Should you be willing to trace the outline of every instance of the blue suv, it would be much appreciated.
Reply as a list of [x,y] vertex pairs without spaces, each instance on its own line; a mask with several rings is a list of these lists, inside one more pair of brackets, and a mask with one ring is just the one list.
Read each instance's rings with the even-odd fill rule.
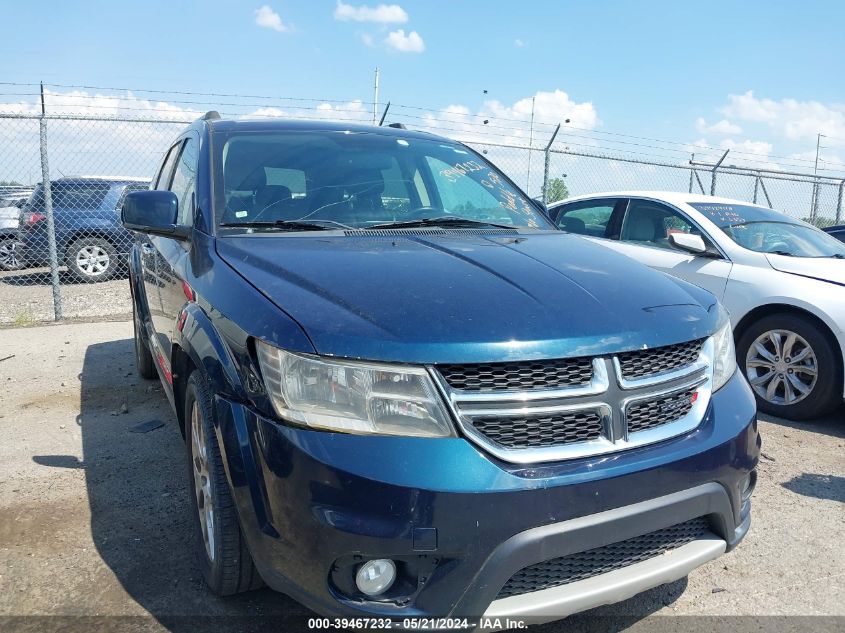
[[447,615],[477,625],[481,616],[548,620],[621,599],[680,577],[737,545],[747,532],[760,443],[753,395],[737,368],[728,316],[712,295],[580,238],[555,230],[539,206],[477,152],[452,140],[404,129],[318,122],[222,120],[213,112],[184,130],[168,151],[149,191],[130,193],[123,207],[123,226],[142,234],[129,259],[137,362],[141,376],[161,379],[185,439],[197,554],[207,584],[218,594],[232,594],[267,584],[320,613],[399,620]]
[[[82,282],[95,282],[108,280],[120,271],[134,242],[132,234],[123,228],[120,222],[119,213],[127,193],[149,188],[149,180],[119,178],[75,177],[51,180],[51,198],[53,210],[58,266],[64,265],[75,280]],[[48,234],[43,185],[39,184],[23,207],[21,216],[19,255],[24,265],[31,267],[49,265]]]

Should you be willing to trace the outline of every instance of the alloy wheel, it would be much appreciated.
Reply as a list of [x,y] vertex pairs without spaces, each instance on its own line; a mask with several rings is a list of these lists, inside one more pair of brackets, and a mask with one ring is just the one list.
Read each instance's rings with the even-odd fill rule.
[[0,269],[9,270],[17,270],[22,267],[18,252],[21,247],[21,243],[13,239],[0,241]]
[[755,339],[748,350],[745,363],[747,377],[755,393],[764,400],[772,404],[782,406],[796,404],[809,396],[815,387],[818,377],[818,363],[816,355],[809,343],[804,338],[792,331],[779,329],[765,332]]
[[213,562],[215,557],[215,550],[214,523],[215,517],[213,499],[212,481],[209,473],[208,458],[209,457],[205,435],[205,429],[199,405],[195,400],[191,412],[193,476],[195,492],[202,536],[208,559]]
[[80,272],[86,276],[91,277],[96,277],[102,275],[109,269],[110,263],[110,257],[108,252],[99,245],[85,245],[77,252],[76,261],[76,265]]

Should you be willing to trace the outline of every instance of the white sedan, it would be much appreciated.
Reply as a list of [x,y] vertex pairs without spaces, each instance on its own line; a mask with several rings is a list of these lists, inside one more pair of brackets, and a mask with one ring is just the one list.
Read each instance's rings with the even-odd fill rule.
[[845,330],[845,244],[809,224],[767,208],[740,201],[693,194],[666,192],[618,192],[581,196],[550,205],[549,214],[560,229],[589,237],[642,263],[705,288],[717,296],[730,312],[737,346],[737,358],[756,395],[760,410],[789,419],[809,419],[833,411],[845,398]]

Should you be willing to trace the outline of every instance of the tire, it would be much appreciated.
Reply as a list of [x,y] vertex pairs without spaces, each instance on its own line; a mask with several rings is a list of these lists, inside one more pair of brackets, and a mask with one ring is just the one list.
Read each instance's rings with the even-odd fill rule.
[[134,341],[136,366],[139,376],[144,379],[154,379],[158,377],[153,357],[147,342],[142,335],[143,327],[138,316],[137,308],[133,300],[133,319]]
[[[188,379],[185,398],[185,425],[188,460],[188,478],[193,518],[192,523],[197,556],[204,579],[214,593],[223,596],[254,590],[262,586],[263,582],[255,567],[244,538],[225,474],[212,420],[212,397],[201,371],[195,370]],[[210,520],[208,515],[200,509],[211,509]]]
[[[767,316],[752,324],[743,332],[737,344],[737,359],[755,394],[759,410],[775,416],[793,420],[805,420],[822,416],[834,410],[842,401],[843,378],[841,360],[837,357],[838,348],[818,325],[808,318],[797,314],[784,313]],[[778,345],[786,354],[778,355]]]
[[118,255],[114,246],[105,238],[93,236],[75,239],[68,247],[65,256],[65,262],[69,271],[76,280],[85,283],[91,283],[105,281],[111,278],[116,274],[119,267]]
[[24,268],[24,264],[20,256],[22,244],[18,239],[13,236],[4,236],[0,238],[0,270],[7,271],[16,271]]

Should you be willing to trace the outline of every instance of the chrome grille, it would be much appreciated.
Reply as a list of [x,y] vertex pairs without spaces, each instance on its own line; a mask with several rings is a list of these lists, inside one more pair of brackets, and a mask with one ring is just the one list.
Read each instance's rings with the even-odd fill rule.
[[[670,438],[691,431],[700,424],[710,400],[713,342],[705,340],[615,356],[519,362],[475,364],[450,364],[431,367],[431,371],[464,436],[497,458],[514,463],[527,464],[578,458],[618,451]],[[626,379],[622,366],[630,370],[634,361],[639,362],[639,371],[654,371],[658,373],[635,379]]]
[[466,391],[497,391],[543,389],[554,389],[587,385],[592,379],[591,358],[565,359],[532,361],[508,363],[462,364],[438,365],[437,369],[451,388]]
[[598,439],[603,433],[602,416],[600,410],[580,410],[546,415],[541,415],[518,417],[490,416],[480,416],[472,418],[472,425],[487,438],[500,445],[511,448],[531,448],[566,445],[575,442],[583,442]]
[[701,339],[693,341],[643,350],[622,353],[617,356],[623,379],[634,380],[672,371],[676,371],[693,364],[698,358],[705,339]]
[[568,584],[626,567],[664,554],[701,538],[710,529],[706,517],[700,517],[673,526],[619,542],[586,551],[548,560],[525,568],[513,575],[500,591],[497,598],[505,598]]
[[676,421],[688,414],[694,403],[694,398],[698,398],[695,389],[673,393],[659,398],[639,400],[630,404],[626,410],[627,429],[629,433],[650,429]]

